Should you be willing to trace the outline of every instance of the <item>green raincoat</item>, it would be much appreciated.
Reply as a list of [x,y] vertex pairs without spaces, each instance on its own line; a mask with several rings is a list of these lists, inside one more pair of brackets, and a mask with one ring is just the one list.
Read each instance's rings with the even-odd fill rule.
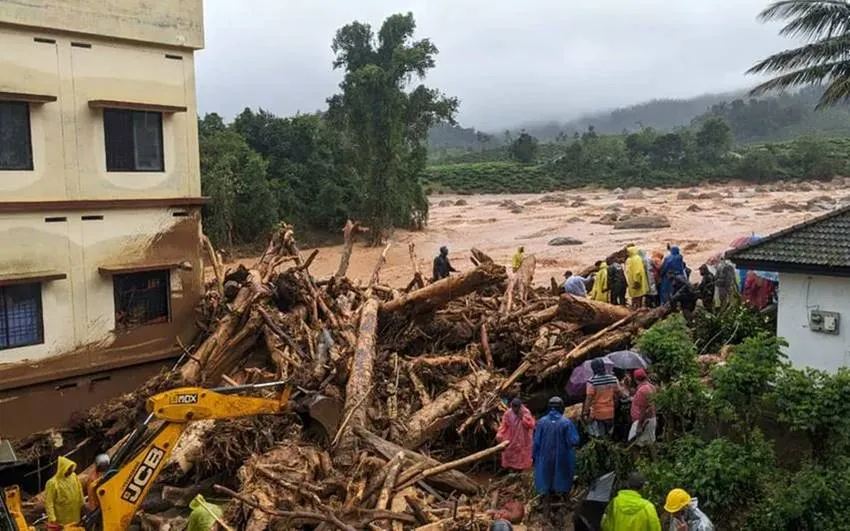
[[222,509],[217,505],[206,502],[202,495],[198,494],[190,503],[191,512],[188,521],[186,531],[210,531],[216,522],[216,517],[221,518],[222,514]]
[[614,499],[609,503],[602,521],[602,531],[661,531],[661,524],[655,508],[652,503],[642,498],[637,491],[625,489],[620,491]]
[[47,481],[45,492],[45,509],[50,523],[67,524],[80,522],[84,500],[82,486],[75,472],[76,463],[66,457],[60,456],[57,463],[57,470],[53,477]]

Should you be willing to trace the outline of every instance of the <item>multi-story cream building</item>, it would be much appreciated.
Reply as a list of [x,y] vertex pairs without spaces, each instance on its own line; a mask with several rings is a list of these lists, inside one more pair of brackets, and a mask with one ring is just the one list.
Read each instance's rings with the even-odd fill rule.
[[194,336],[195,306],[202,292],[201,199],[193,53],[203,47],[202,0],[0,0],[0,437],[16,436],[67,421],[72,412],[134,387],[159,370]]

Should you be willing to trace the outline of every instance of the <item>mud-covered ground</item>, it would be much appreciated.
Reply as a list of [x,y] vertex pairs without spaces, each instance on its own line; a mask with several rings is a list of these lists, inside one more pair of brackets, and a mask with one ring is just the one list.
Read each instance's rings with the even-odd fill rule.
[[[667,243],[678,244],[695,273],[699,265],[713,255],[727,248],[731,240],[754,233],[765,235],[850,203],[850,178],[837,178],[827,183],[782,183],[760,186],[735,184],[684,189],[607,190],[588,188],[553,194],[439,195],[430,197],[430,215],[428,228],[418,232],[395,230],[381,275],[382,285],[405,286],[413,274],[407,245],[413,241],[423,271],[429,276],[431,261],[442,244],[449,247],[455,268],[462,270],[473,266],[468,259],[470,247],[477,247],[506,265],[519,245],[537,256],[536,283],[547,283],[550,276],[560,279],[565,269],[580,269],[628,243],[633,243],[647,250],[664,250]],[[368,280],[382,250],[357,243],[347,276],[364,282]],[[615,229],[613,225],[597,223],[605,216],[612,216],[628,219],[646,215],[667,217],[670,227],[657,229]],[[320,279],[334,273],[337,267],[342,246],[322,247],[310,271]],[[552,246],[547,242],[559,236],[577,238],[582,245]],[[243,262],[250,265],[255,259],[246,257]]]

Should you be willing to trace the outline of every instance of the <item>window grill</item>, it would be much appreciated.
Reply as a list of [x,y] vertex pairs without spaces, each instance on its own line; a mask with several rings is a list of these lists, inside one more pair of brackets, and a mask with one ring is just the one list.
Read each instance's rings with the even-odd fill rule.
[[103,112],[107,171],[136,172],[164,172],[162,129],[162,112],[140,111],[106,108]]
[[136,273],[118,274],[113,275],[116,329],[126,329],[169,322],[169,302],[170,298],[169,275],[169,270],[156,270]]
[[33,164],[30,125],[30,117],[29,104],[24,102],[0,101],[0,170],[33,170]]
[[40,283],[27,283],[0,287],[0,350],[44,343],[43,324],[43,319]]

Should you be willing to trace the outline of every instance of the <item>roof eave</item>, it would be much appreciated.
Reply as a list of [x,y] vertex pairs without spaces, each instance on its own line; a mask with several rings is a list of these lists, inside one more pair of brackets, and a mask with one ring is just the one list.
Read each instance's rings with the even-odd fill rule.
[[850,277],[850,267],[842,266],[831,266],[815,264],[810,264],[792,263],[740,258],[737,258],[733,261],[738,268],[754,270],[768,271],[780,273],[800,274],[809,275],[839,277]]

